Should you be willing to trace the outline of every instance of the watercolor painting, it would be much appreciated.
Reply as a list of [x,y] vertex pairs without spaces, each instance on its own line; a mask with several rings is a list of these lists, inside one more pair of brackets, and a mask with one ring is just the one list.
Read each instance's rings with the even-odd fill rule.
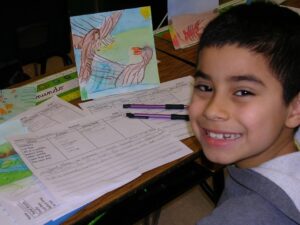
[[81,100],[94,99],[103,96],[157,87],[160,83],[159,78],[155,50],[150,7],[141,7],[139,8],[127,9],[116,11],[98,13],[71,17],[72,38],[81,96]]
[[300,129],[299,127],[295,135],[295,141],[298,149],[300,150]]
[[32,107],[36,106],[36,87],[32,85],[27,85],[29,86],[25,86],[16,88],[8,89],[4,89],[0,90],[0,124],[8,120]]
[[0,186],[5,185],[32,175],[32,173],[19,156],[15,151],[10,143],[5,138],[12,135],[22,134],[27,133],[27,128],[23,127],[21,122],[19,121],[10,120],[5,122],[0,125],[0,182]]
[[173,45],[175,49],[185,48],[196,44],[199,42],[202,32],[205,27],[211,20],[217,16],[217,10],[215,10],[219,4],[219,0],[188,0],[184,1],[180,0],[168,0],[168,24],[171,37]]

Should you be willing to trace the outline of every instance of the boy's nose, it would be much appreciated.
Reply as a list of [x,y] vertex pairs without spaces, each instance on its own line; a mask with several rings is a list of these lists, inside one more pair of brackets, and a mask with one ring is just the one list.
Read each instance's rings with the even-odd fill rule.
[[217,121],[227,120],[229,117],[229,104],[222,96],[218,95],[217,95],[215,96],[214,96],[208,101],[206,106],[203,112],[204,117],[207,119]]

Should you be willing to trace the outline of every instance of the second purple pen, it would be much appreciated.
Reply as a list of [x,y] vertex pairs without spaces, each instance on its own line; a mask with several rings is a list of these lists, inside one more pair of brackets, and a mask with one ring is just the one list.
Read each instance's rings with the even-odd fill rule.
[[184,109],[188,108],[188,106],[183,104],[166,104],[162,105],[150,104],[123,104],[123,108],[144,109]]

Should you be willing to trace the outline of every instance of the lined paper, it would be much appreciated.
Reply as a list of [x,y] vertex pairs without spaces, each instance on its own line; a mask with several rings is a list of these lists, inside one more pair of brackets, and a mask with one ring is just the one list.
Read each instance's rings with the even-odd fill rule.
[[184,156],[193,152],[190,149],[167,133],[160,129],[154,129],[142,121],[138,120],[130,120],[120,115],[108,117],[103,119],[94,115],[61,125],[36,133],[32,133],[9,138],[13,146],[36,176],[41,180],[55,197],[62,202],[68,200],[75,199],[84,204],[119,186],[130,181],[139,176],[144,172]]

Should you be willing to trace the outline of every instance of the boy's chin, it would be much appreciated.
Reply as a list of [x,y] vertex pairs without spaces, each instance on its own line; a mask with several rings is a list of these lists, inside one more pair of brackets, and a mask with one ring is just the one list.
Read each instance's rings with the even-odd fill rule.
[[219,154],[213,154],[210,152],[208,151],[207,153],[204,149],[203,151],[205,156],[210,162],[221,165],[229,165],[234,163],[235,162],[231,159],[227,157],[222,156]]

